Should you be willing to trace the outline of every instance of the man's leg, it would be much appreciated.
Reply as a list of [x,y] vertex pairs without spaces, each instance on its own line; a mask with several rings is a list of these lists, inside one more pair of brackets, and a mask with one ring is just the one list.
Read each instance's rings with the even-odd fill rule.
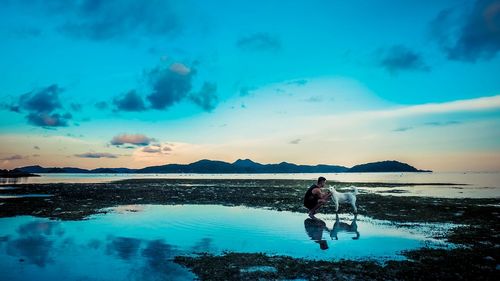
[[313,215],[315,215],[317,210],[323,205],[325,204],[327,200],[324,200],[320,199],[316,205],[311,209],[310,209],[309,213],[309,217],[315,219],[317,218]]

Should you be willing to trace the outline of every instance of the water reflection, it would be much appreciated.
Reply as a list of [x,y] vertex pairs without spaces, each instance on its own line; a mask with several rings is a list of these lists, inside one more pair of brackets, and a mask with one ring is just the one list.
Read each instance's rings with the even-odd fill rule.
[[327,241],[323,239],[323,232],[326,231],[331,231],[326,227],[326,223],[322,220],[317,218],[315,219],[307,218],[304,222],[304,227],[307,234],[310,238],[312,240],[319,244],[320,249],[324,250],[328,249],[328,245]]
[[[125,280],[193,280],[193,274],[172,261],[175,256],[204,252],[221,255],[224,251],[276,254],[301,258],[330,260],[344,258],[382,258],[401,259],[400,251],[432,245],[425,235],[411,232],[388,223],[372,220],[365,217],[324,216],[321,220],[304,219],[304,214],[238,207],[187,205],[166,206],[142,205],[139,212],[122,212],[120,207],[104,215],[96,215],[85,221],[52,221],[48,219],[25,216],[0,219],[0,275],[2,280]],[[350,238],[359,238],[358,224],[363,231],[363,238],[355,241]],[[330,241],[330,236],[339,240]],[[325,251],[331,247],[336,250]]]
[[304,225],[305,231],[308,236],[312,240],[316,243],[318,243],[321,250],[325,250],[329,248],[327,240],[323,239],[324,232],[328,232],[332,240],[339,240],[338,235],[340,233],[354,234],[353,240],[358,240],[360,236],[358,229],[357,220],[357,214],[355,215],[350,224],[346,222],[341,221],[337,213],[336,215],[335,221],[331,229],[328,228],[326,222],[318,218],[314,219],[308,218],[304,221]]
[[351,238],[354,240],[358,240],[360,236],[356,220],[357,220],[357,214],[355,214],[351,224],[349,224],[345,222],[340,222],[338,214],[336,214],[336,219],[332,229],[330,233],[330,237],[333,239],[338,240],[338,233],[341,232],[350,233],[355,234],[355,236]]
[[59,226],[59,224],[55,222],[31,222],[20,226],[17,230],[18,236],[16,239],[8,240],[6,247],[6,253],[11,256],[18,257],[20,261],[24,261],[42,267],[46,266],[49,263],[53,262],[52,252],[53,242],[51,238],[52,235],[62,236],[64,232]]
[[0,177],[0,184],[12,184],[23,183],[27,183],[29,179],[28,177],[9,178],[4,178]]

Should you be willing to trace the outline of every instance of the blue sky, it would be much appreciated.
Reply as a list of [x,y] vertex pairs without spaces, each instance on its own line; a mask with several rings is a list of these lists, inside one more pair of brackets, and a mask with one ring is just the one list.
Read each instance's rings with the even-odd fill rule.
[[140,1],[136,0],[28,1],[0,0],[0,104],[0,168],[10,168],[27,165],[94,167],[139,167],[169,163],[187,163],[206,158],[230,161],[247,158],[266,163],[286,161],[308,164],[322,163],[347,165],[387,159],[401,160],[421,168],[445,171],[500,171],[500,78],[500,1],[384,1],[265,1]]

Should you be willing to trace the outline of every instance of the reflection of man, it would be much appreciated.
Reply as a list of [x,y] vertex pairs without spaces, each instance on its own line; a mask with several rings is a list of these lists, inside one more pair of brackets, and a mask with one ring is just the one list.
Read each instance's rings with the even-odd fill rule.
[[321,220],[316,218],[316,219],[307,218],[304,222],[304,224],[305,230],[308,236],[317,243],[319,244],[320,248],[320,249],[324,250],[328,249],[328,246],[327,241],[322,238],[324,230],[329,231],[329,230],[326,226],[325,222]]
[[304,196],[304,206],[309,209],[309,214],[308,214],[310,218],[315,219],[315,215],[318,208],[319,208],[323,205],[328,201],[332,194],[330,193],[323,193],[320,189],[324,187],[326,180],[324,177],[319,177],[316,184],[313,184],[306,192]]

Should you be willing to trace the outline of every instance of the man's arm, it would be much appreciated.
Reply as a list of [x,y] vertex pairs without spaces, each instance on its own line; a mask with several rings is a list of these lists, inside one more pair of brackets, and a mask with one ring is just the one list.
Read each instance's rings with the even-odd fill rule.
[[329,197],[330,195],[330,193],[323,193],[319,187],[318,188],[314,188],[312,191],[312,193],[320,199],[325,199]]

